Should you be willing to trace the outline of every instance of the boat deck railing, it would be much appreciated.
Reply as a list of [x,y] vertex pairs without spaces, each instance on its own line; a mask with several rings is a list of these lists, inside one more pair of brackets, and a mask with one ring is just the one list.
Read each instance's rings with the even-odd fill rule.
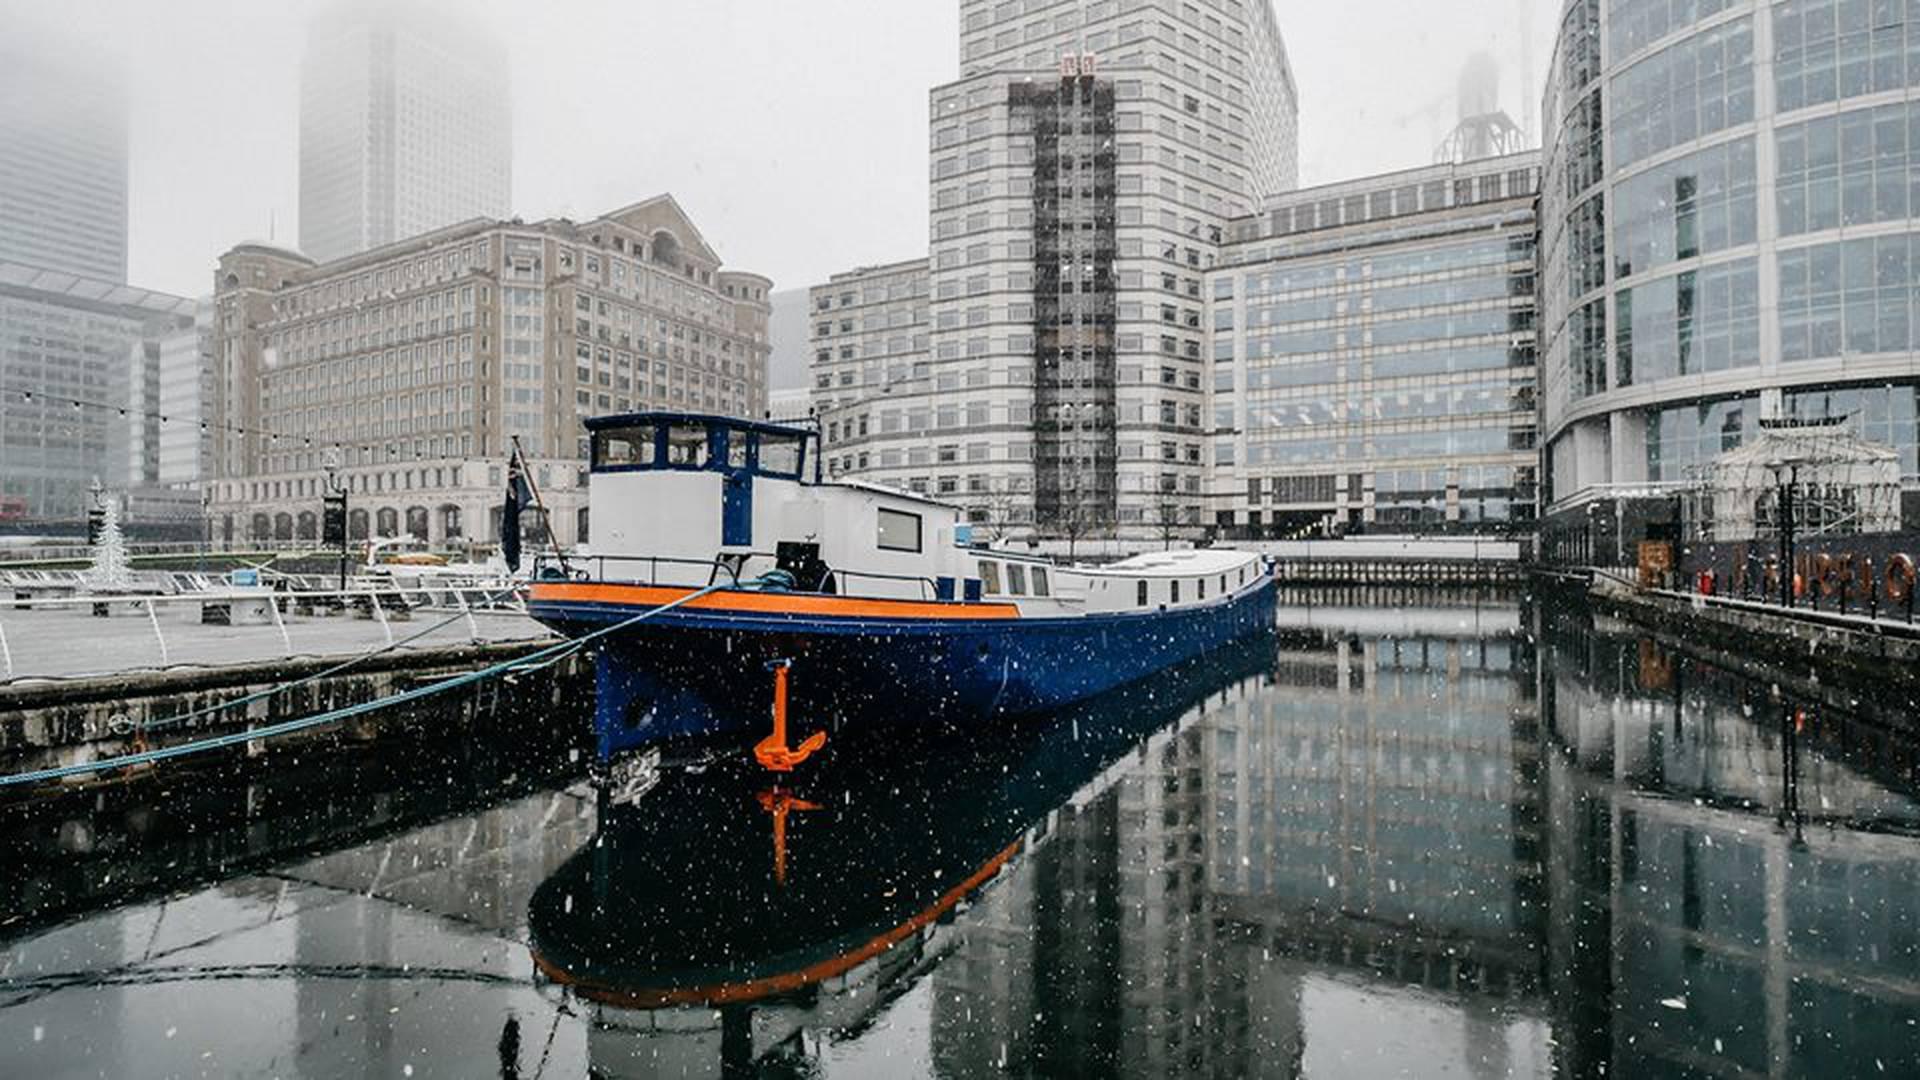
[[[779,558],[773,553],[754,551],[728,552],[708,560],[665,556],[607,554],[573,555],[562,559],[548,555],[535,558],[534,579],[700,587],[723,583],[735,585],[752,576],[747,570],[751,565],[756,572],[774,568]],[[920,600],[953,599],[941,596],[941,586],[930,577],[854,570],[836,566],[826,568],[838,587],[837,595],[887,597],[892,593],[857,588],[858,582],[889,582],[912,586]]]

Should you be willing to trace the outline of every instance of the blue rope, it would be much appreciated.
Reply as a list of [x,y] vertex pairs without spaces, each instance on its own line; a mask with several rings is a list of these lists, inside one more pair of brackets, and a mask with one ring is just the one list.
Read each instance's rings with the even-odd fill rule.
[[541,669],[581,650],[588,642],[631,626],[653,616],[681,606],[710,593],[735,586],[725,582],[712,584],[613,624],[520,657],[383,698],[257,728],[253,728],[171,746],[70,765],[52,767],[0,776],[0,788],[133,766],[274,737],[316,727],[429,696],[496,676]]

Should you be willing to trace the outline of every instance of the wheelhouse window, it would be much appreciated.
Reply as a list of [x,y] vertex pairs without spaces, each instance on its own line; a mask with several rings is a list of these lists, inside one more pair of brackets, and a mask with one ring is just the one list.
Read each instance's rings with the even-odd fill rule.
[[758,469],[762,474],[798,479],[801,471],[804,441],[802,436],[776,434],[762,431],[759,435]]
[[617,469],[652,466],[655,456],[655,428],[651,425],[634,425],[620,428],[604,429],[594,432],[592,443],[592,468],[597,469]]
[[999,564],[983,560],[978,562],[978,575],[982,583],[983,595],[999,595],[1001,591],[999,568]]
[[1018,564],[1009,564],[1007,568],[1008,582],[1008,590],[1010,595],[1018,596],[1027,595],[1026,568]]
[[669,427],[667,433],[667,465],[685,468],[702,468],[707,464],[709,447],[707,429],[701,424],[674,424]]
[[730,430],[726,432],[727,442],[727,468],[735,470],[745,470],[749,465],[749,432],[742,430]]
[[919,553],[922,549],[921,524],[921,515],[884,508],[878,510],[878,525],[877,546],[883,550]]
[[1032,594],[1037,597],[1045,597],[1050,596],[1050,585],[1048,577],[1048,571],[1042,567],[1034,567],[1031,572],[1032,580]]

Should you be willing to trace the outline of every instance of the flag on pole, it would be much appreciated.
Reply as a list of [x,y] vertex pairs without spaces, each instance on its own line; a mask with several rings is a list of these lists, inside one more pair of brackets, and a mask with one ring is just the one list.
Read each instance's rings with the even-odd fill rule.
[[521,534],[520,517],[523,510],[533,503],[534,496],[525,472],[524,463],[516,446],[509,460],[501,523],[501,552],[509,570],[518,570],[521,559]]

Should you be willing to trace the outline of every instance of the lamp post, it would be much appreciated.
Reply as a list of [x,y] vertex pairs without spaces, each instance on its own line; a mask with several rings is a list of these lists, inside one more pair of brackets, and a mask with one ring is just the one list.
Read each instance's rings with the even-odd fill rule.
[[1765,463],[1775,482],[1778,523],[1781,598],[1783,606],[1791,608],[1794,603],[1793,585],[1795,548],[1794,525],[1794,489],[1797,485],[1798,462],[1774,458]]
[[336,453],[330,450],[322,461],[326,480],[323,509],[323,542],[337,543],[339,552],[339,591],[344,592],[347,586],[348,542],[347,513],[347,491],[339,476],[340,464]]

